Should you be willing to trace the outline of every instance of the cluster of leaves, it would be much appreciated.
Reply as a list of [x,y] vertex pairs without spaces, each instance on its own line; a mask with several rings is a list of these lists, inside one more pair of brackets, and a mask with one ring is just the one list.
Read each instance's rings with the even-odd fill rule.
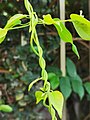
[[48,78],[50,82],[51,86],[52,89],[54,90],[58,88],[60,89],[60,90],[63,94],[65,99],[67,100],[70,96],[72,92],[74,92],[79,95],[80,99],[81,99],[83,98],[85,94],[84,89],[85,87],[85,89],[89,95],[90,93],[90,88],[89,90],[90,86],[90,82],[87,82],[83,83],[81,78],[80,77],[77,73],[77,71],[74,63],[68,58],[67,57],[66,64],[66,70],[67,74],[64,78],[62,75],[60,70],[53,67],[49,67],[48,70],[48,74],[49,78]]
[[[43,57],[43,51],[40,45],[37,34],[36,30],[36,26],[37,24],[50,25],[54,25],[57,30],[60,37],[64,42],[68,42],[71,43],[72,47],[72,49],[74,52],[78,57],[79,59],[79,54],[76,47],[73,43],[72,36],[71,34],[63,24],[63,22],[67,22],[68,21],[73,23],[74,27],[78,33],[80,37],[81,37],[86,40],[90,40],[90,35],[89,31],[90,27],[90,22],[81,16],[80,16],[76,14],[71,14],[70,17],[72,19],[66,20],[61,20],[57,18],[52,19],[51,14],[43,15],[43,19],[38,18],[37,14],[34,12],[32,7],[28,0],[24,0],[24,3],[27,10],[29,14],[30,15],[22,14],[17,14],[10,18],[7,23],[5,27],[3,28],[4,29],[0,28],[0,42],[1,44],[4,40],[9,30],[23,28],[29,26],[29,32],[31,33],[30,42],[31,47],[34,52],[39,58],[39,64],[41,68],[41,77],[35,80],[29,85],[29,89],[27,90],[31,91],[30,90],[34,84],[40,80],[44,81],[44,85],[40,88],[40,90],[35,93],[37,103],[39,103],[42,99],[43,101],[43,105],[48,108],[48,110],[50,113],[52,117],[52,120],[57,120],[55,112],[55,109],[58,113],[60,118],[62,118],[62,113],[63,103],[64,101],[62,93],[58,91],[54,91],[50,89],[50,84],[48,81],[48,76],[50,80],[52,77],[52,75],[48,75],[46,69],[46,63]],[[29,22],[22,24],[21,18],[22,19],[28,19],[29,21]],[[68,81],[68,77],[64,78],[66,79],[62,78],[62,81],[66,82]],[[72,82],[73,89],[76,93],[77,92],[73,85],[73,83]],[[60,83],[61,92],[62,91],[63,93],[63,88]],[[82,83],[80,79],[79,80],[79,85],[82,85]],[[78,93],[82,99],[83,94],[79,93]],[[86,90],[88,89],[87,85],[85,85]],[[68,97],[67,93],[66,95],[66,99]],[[48,104],[47,105],[46,100],[48,100]],[[71,77],[73,76],[68,73],[70,76]],[[70,93],[72,91],[69,91],[69,95]],[[69,82],[68,85],[69,86],[70,86]],[[54,77],[56,77],[55,74]],[[75,78],[77,75],[76,73],[76,75]],[[68,69],[67,70],[68,72]],[[58,77],[57,78],[58,80]],[[82,87],[81,88],[82,90]]]

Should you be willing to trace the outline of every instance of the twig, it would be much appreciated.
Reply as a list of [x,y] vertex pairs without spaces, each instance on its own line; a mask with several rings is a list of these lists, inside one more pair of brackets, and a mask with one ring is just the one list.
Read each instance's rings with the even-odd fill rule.
[[90,112],[84,119],[84,120],[88,120],[90,117]]
[[87,48],[90,49],[90,46],[83,41],[77,41]]

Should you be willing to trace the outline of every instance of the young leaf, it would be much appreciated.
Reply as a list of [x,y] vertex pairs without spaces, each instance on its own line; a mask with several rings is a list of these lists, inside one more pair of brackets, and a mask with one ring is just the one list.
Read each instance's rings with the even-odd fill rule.
[[36,104],[37,104],[42,100],[43,100],[45,95],[44,94],[42,91],[36,91],[35,94],[36,100]]
[[90,21],[89,21],[81,16],[76,14],[71,14],[70,17],[77,32],[82,39],[86,40],[90,40]]
[[80,58],[77,48],[73,43],[72,46],[72,50],[78,57],[79,58]]
[[60,89],[64,96],[66,100],[68,99],[72,91],[70,81],[68,77],[62,77],[60,80]]
[[8,105],[0,105],[0,111],[7,112],[12,112],[14,110]]
[[8,21],[5,27],[6,28],[11,28],[19,24],[21,24],[20,18],[21,19],[26,17],[26,15],[21,14],[17,14],[13,16],[8,20]]
[[72,62],[69,58],[67,58],[66,63],[67,72],[70,77],[75,77],[77,74],[76,67],[74,63],[73,64],[73,60]]
[[49,101],[51,105],[55,108],[58,113],[60,118],[62,118],[62,112],[64,99],[62,93],[58,91],[52,91],[54,92],[50,92],[49,95]]
[[45,19],[43,19],[45,23],[45,24],[50,25],[55,23],[55,22],[52,18],[50,14],[46,14],[48,15],[43,15],[43,18]]
[[7,33],[7,30],[5,29],[0,28],[0,44],[3,42]]
[[83,87],[81,78],[77,75],[76,76],[71,79],[71,80],[73,91],[79,95],[80,99],[82,99],[84,95],[84,88]]
[[72,35],[71,34],[61,21],[59,18],[55,18],[53,19],[55,22],[54,26],[55,26],[57,30],[59,35],[64,42],[68,42],[72,44],[73,44]]
[[89,95],[90,93],[90,82],[86,82],[84,85],[85,88]]
[[53,90],[57,88],[59,85],[59,77],[54,73],[48,73],[48,79],[50,82],[51,86]]

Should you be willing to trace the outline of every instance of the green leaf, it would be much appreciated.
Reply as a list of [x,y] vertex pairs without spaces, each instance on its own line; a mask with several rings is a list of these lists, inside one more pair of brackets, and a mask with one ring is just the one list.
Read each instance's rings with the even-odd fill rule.
[[71,60],[68,58],[67,57],[66,64],[67,72],[70,77],[75,77],[77,74],[76,67],[72,60]]
[[73,44],[72,45],[72,50],[78,57],[79,58],[80,58],[79,53],[76,46]]
[[85,88],[88,94],[90,94],[90,82],[86,82],[84,85]]
[[36,104],[37,104],[42,100],[44,99],[45,94],[41,91],[36,91],[35,94],[36,100]]
[[62,118],[62,112],[64,99],[62,93],[58,91],[52,91],[54,92],[50,92],[49,95],[49,101],[52,106],[53,104],[53,106],[56,110],[60,118]]
[[73,44],[72,35],[71,34],[65,26],[61,21],[59,18],[55,18],[53,19],[55,22],[54,26],[56,27],[56,28],[60,37],[64,42],[68,42],[72,44],[72,48],[73,52],[78,56],[79,59],[79,54],[77,49],[75,45]]
[[23,100],[19,100],[21,101],[18,101],[18,103],[21,107],[25,107],[27,104],[28,103]]
[[12,112],[14,110],[8,105],[0,105],[0,111],[7,112]]
[[60,80],[60,89],[64,96],[66,100],[69,98],[72,91],[70,81],[68,77],[62,77]]
[[86,40],[90,40],[90,21],[89,21],[81,16],[76,14],[71,14],[70,17],[77,32],[82,39]]
[[55,23],[55,22],[52,18],[50,14],[46,14],[48,15],[43,15],[43,19],[45,23],[45,24],[50,25]]
[[49,111],[52,117],[52,120],[57,120],[56,116],[55,115],[55,111],[53,107],[52,108],[52,104],[49,108]]
[[49,74],[50,71],[50,73],[54,73],[59,77],[63,76],[62,75],[62,72],[61,71],[58,67],[54,66],[47,66],[47,70]]
[[48,79],[50,82],[51,86],[53,90],[57,88],[59,85],[59,77],[54,73],[48,73]]
[[20,14],[16,14],[10,18],[7,23],[5,27],[6,28],[11,28],[19,24],[21,24],[21,20],[19,20],[26,17],[26,15]]
[[22,93],[18,93],[15,95],[16,101],[17,101],[21,100],[24,96],[24,95],[23,91]]
[[55,22],[54,26],[55,26],[61,39],[65,42],[69,42],[69,43],[73,44],[72,35],[71,34],[65,26],[61,21],[59,18],[55,18],[53,19]]
[[84,90],[81,78],[77,75],[71,79],[72,87],[73,91],[79,95],[80,99],[82,99],[84,95]]
[[0,44],[3,42],[7,33],[7,30],[5,29],[0,28]]

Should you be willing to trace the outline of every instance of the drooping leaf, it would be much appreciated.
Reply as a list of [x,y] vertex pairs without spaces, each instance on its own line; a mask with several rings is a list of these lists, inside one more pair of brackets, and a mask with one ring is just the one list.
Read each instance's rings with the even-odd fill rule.
[[86,82],[84,85],[85,88],[88,94],[90,94],[90,82]]
[[84,90],[81,78],[77,75],[74,77],[72,77],[71,82],[72,83],[72,87],[73,91],[79,95],[80,99],[82,99],[84,95]]
[[43,100],[45,95],[44,94],[42,91],[36,91],[35,94],[36,100],[36,104],[37,104],[42,100]]
[[76,46],[74,45],[76,44],[72,44],[72,50],[78,57],[79,58],[80,58],[79,53]]
[[45,23],[45,24],[50,25],[55,23],[55,22],[52,18],[50,14],[46,14],[48,15],[43,15],[43,19]]
[[0,44],[3,42],[7,33],[7,30],[5,29],[0,28]]
[[65,42],[68,42],[72,44],[72,48],[73,52],[78,56],[79,59],[79,54],[77,48],[73,43],[72,36],[71,34],[65,26],[61,21],[59,18],[54,18],[55,22],[54,26],[55,26],[61,39]]
[[62,77],[60,80],[60,89],[64,96],[66,100],[68,99],[72,91],[70,81],[68,77]]
[[62,118],[62,112],[64,99],[62,93],[58,91],[52,91],[54,92],[50,92],[49,95],[49,101],[51,105],[55,108],[60,118]]
[[59,77],[54,73],[48,73],[48,79],[50,82],[51,86],[53,90],[57,88],[59,85]]
[[11,28],[19,24],[21,24],[21,20],[19,20],[26,17],[26,15],[20,14],[16,14],[10,18],[7,23],[5,27],[6,28]]
[[7,112],[12,112],[13,111],[12,107],[11,107],[8,105],[0,105],[0,111]]
[[69,42],[69,43],[73,44],[72,35],[71,34],[65,26],[61,21],[59,18],[55,18],[53,19],[55,22],[54,26],[55,26],[61,39],[65,42]]
[[69,76],[74,77],[78,74],[77,73],[75,65],[72,60],[71,60],[68,58],[67,57],[66,64],[67,72]]
[[81,16],[76,14],[71,14],[70,17],[77,32],[82,39],[86,40],[90,40],[90,21],[89,21]]

